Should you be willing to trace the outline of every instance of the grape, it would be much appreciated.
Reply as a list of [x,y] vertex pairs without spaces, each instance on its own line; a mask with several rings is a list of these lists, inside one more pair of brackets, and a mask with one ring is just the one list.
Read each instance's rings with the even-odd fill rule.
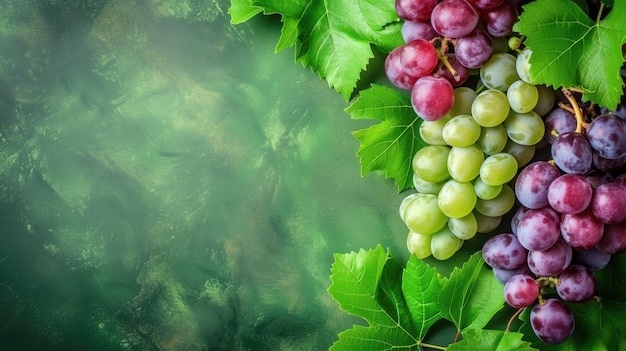
[[418,192],[405,197],[402,201],[399,207],[399,214],[403,221],[404,221],[404,214],[407,207],[409,203],[419,196]]
[[485,200],[478,198],[475,207],[477,211],[486,216],[492,217],[496,217],[501,216],[505,214],[512,209],[515,203],[515,197],[514,192],[508,184],[503,184],[503,187],[500,193],[494,198],[490,200]]
[[407,43],[416,39],[423,39],[429,41],[438,36],[438,33],[433,29],[431,23],[427,22],[405,21],[403,24],[401,32],[402,32],[402,36],[406,44]]
[[527,274],[523,273],[521,274],[514,275],[507,280],[504,286],[504,294],[506,302],[511,306],[515,308],[522,308],[530,306],[537,300],[539,293],[540,285],[534,278]]
[[548,187],[554,180],[560,176],[558,169],[547,161],[536,161],[523,169],[519,174],[515,183],[515,192],[518,199],[521,204],[526,207],[536,209],[544,207],[548,205]]
[[604,230],[604,226],[603,222],[596,218],[590,209],[587,209],[581,213],[571,214],[562,214],[560,228],[563,239],[571,246],[575,248],[586,249],[593,248],[602,238]]
[[526,211],[520,220],[517,226],[517,237],[522,246],[529,250],[538,251],[548,249],[554,245],[560,237],[560,217],[558,213],[549,207],[545,207],[540,209],[530,209]]
[[577,122],[575,116],[570,112],[560,107],[557,107],[548,114],[545,119],[545,132],[547,135],[547,139],[549,143],[553,143],[557,136],[564,133],[569,132],[574,132],[577,127]]
[[466,36],[458,38],[454,48],[457,59],[463,66],[472,69],[480,68],[483,64],[489,60],[493,52],[493,45],[489,36],[483,30],[475,29]]
[[554,90],[544,85],[537,85],[538,95],[538,102],[536,106],[533,110],[539,115],[543,117],[547,115],[553,108],[555,101]]
[[477,198],[472,183],[466,182],[459,182],[453,179],[452,179],[444,184],[438,195],[438,202],[440,210],[447,216],[453,218],[459,218],[468,215],[473,209],[476,203]]
[[460,38],[469,34],[477,25],[479,18],[478,11],[470,4],[465,0],[444,0],[437,4],[433,10],[431,16],[431,23],[434,29],[440,34],[445,37],[452,38]]
[[449,258],[457,252],[462,245],[463,241],[457,237],[451,232],[447,226],[445,226],[440,230],[433,234],[431,240],[431,249],[433,257],[438,260],[445,260]]
[[468,115],[471,114],[471,107],[475,98],[476,98],[477,94],[474,90],[468,87],[456,87],[454,91],[455,98],[453,106],[449,112],[449,115],[453,117],[459,115],[464,114]]
[[440,209],[438,205],[438,200],[436,195],[428,194],[416,194],[416,196],[407,203],[401,216],[410,231],[411,230],[426,235],[432,234],[446,225],[447,218]]
[[612,183],[601,184],[595,191],[595,192],[591,202],[591,208],[595,216],[604,223],[613,224],[626,221],[626,188],[618,184]]
[[536,145],[522,145],[515,142],[509,139],[505,147],[502,151],[511,155],[514,157],[518,164],[518,167],[522,167],[529,163],[532,159],[535,153]]
[[430,19],[431,14],[437,3],[437,0],[395,0],[395,9],[398,16],[408,21],[424,22]]
[[483,246],[482,251],[482,255],[485,262],[491,267],[499,269],[513,270],[523,265],[526,261],[526,250],[519,242],[515,235],[507,233],[496,235],[487,240]]
[[473,213],[470,212],[469,214],[463,217],[457,218],[448,218],[448,227],[452,233],[460,239],[464,240],[468,240],[474,237],[477,232],[478,227],[476,218]]
[[527,260],[529,268],[532,272],[538,276],[555,276],[559,274],[569,266],[572,258],[572,248],[562,239],[558,239],[556,243],[551,247],[545,250],[539,251],[529,251],[528,254]]
[[603,237],[597,245],[597,249],[601,252],[612,255],[626,251],[626,223],[622,222],[623,223],[609,224],[605,224],[604,227]]
[[414,172],[413,179],[413,184],[416,190],[420,193],[437,195],[447,180],[442,181],[438,182],[429,182],[422,179]]
[[428,257],[432,254],[431,247],[431,243],[432,235],[426,235],[417,233],[413,231],[409,231],[407,239],[407,245],[408,251],[416,256],[421,259]]
[[592,153],[592,163],[600,170],[607,172],[619,172],[623,171],[626,166],[626,156],[621,157],[616,159],[609,159],[601,157],[596,153]]
[[414,172],[422,179],[431,182],[439,182],[448,178],[449,174],[447,166],[448,160],[448,156],[450,152],[450,148],[446,146],[436,146],[430,145],[422,148],[416,153],[412,161],[412,165]]
[[518,167],[517,162],[513,156],[507,153],[498,153],[487,157],[482,164],[480,168],[480,177],[482,181],[489,185],[494,186],[500,185],[509,182],[516,175]]
[[470,115],[458,115],[449,120],[445,125],[443,129],[443,137],[446,143],[451,146],[464,147],[474,144],[478,139],[481,132],[481,128]]
[[481,12],[480,21],[487,30],[489,34],[495,37],[503,37],[509,35],[515,22],[517,21],[518,14],[516,9],[512,4],[505,0],[502,4],[492,9]]
[[591,169],[592,159],[592,150],[586,138],[581,134],[574,132],[567,132],[559,135],[553,142],[551,150],[552,157],[557,166],[566,173],[583,174],[587,172]]
[[418,78],[410,75],[406,72],[400,60],[401,53],[403,49],[402,46],[394,49],[387,55],[384,66],[385,72],[390,82],[397,87],[406,90],[411,90]]
[[449,63],[455,71],[456,75],[453,75],[451,71],[444,65],[439,65],[439,67],[435,74],[448,80],[453,87],[457,87],[461,85],[468,79],[469,75],[469,69],[461,64],[457,59],[455,54],[447,53],[446,57]]
[[531,78],[529,73],[530,67],[529,59],[532,54],[531,50],[527,48],[520,53],[517,57],[516,62],[516,71],[521,80],[530,84],[534,84]]
[[500,224],[503,216],[487,216],[475,210],[471,213],[473,213],[476,219],[477,223],[477,233],[489,233],[496,229]]
[[438,78],[430,76],[425,76],[418,79],[412,89],[411,98],[412,105],[415,111],[422,119],[431,121],[443,118],[450,110],[454,102],[454,91],[452,85],[444,78]]
[[597,247],[594,247],[590,249],[574,249],[574,259],[578,264],[582,264],[591,269],[596,270],[605,268],[608,264],[611,258],[611,254],[599,251]]
[[626,156],[626,121],[611,114],[604,114],[593,119],[586,131],[586,136],[592,149],[602,158],[613,159],[617,159]]
[[480,69],[480,78],[484,85],[491,89],[495,89],[506,92],[512,83],[520,79],[517,73],[515,65],[516,65],[516,57],[507,53],[495,53]]
[[498,125],[493,127],[482,127],[481,132],[476,144],[484,153],[488,155],[492,155],[503,151],[507,143],[508,139],[505,128],[503,124]]
[[492,9],[500,5],[505,0],[468,0],[475,6],[479,9],[481,10],[485,10]]
[[496,197],[501,191],[503,185],[492,186],[484,183],[480,177],[477,177],[474,182],[474,190],[478,198],[485,200],[490,200]]
[[560,274],[558,283],[556,285],[557,294],[564,300],[570,302],[583,302],[589,300],[594,296],[596,288],[596,280],[592,272],[587,268],[581,265],[570,265],[567,269]]
[[494,268],[492,270],[494,275],[500,282],[504,284],[512,277],[519,274],[526,274],[531,273],[526,264],[522,264],[520,267],[511,270]]
[[570,309],[565,304],[559,300],[554,298],[549,298],[542,304],[535,305],[531,311],[530,316],[530,322],[533,330],[538,337],[546,343],[555,344],[561,343],[571,336],[574,330],[575,325],[574,316]]
[[450,176],[454,179],[461,182],[470,182],[478,176],[484,160],[484,155],[474,144],[467,147],[453,147],[448,155],[447,164],[447,170]]
[[471,114],[478,124],[484,127],[494,127],[502,123],[508,116],[510,109],[506,95],[501,91],[493,89],[489,89],[479,94],[473,101],[471,109]]
[[530,209],[523,206],[520,206],[513,215],[511,219],[511,232],[516,235],[517,235],[517,230],[519,222],[523,216],[523,215]]
[[426,40],[422,39],[416,39],[405,44],[400,52],[400,63],[403,67],[403,69],[408,75],[416,77],[423,77],[429,74],[437,67],[438,61],[438,56],[437,51],[433,45],[433,44]]
[[533,110],[537,104],[538,100],[538,89],[532,84],[530,84],[522,80],[518,80],[512,84],[507,91],[507,98],[511,109],[516,112],[521,113],[527,113]]
[[443,138],[443,128],[445,125],[451,118],[450,116],[447,116],[435,121],[422,121],[419,127],[419,132],[420,136],[427,144],[432,145],[448,145]]
[[504,125],[508,135],[511,140],[522,145],[533,145],[541,141],[544,135],[545,126],[541,117],[533,111],[525,113],[519,113],[511,110],[504,122]]
[[614,179],[614,183],[622,186],[626,187],[626,173],[622,174],[621,174]]
[[564,174],[555,179],[548,187],[548,201],[553,208],[560,213],[569,214],[579,213],[585,210],[591,202],[593,191],[590,184],[583,176],[575,174]]

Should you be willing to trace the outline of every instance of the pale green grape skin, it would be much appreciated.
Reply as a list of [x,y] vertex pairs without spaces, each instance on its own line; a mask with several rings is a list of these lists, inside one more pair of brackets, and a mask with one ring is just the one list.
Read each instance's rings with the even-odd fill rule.
[[462,147],[469,146],[475,143],[479,138],[481,131],[481,126],[477,124],[471,115],[458,115],[451,118],[445,125],[443,129],[443,137],[447,144],[451,146]]
[[449,153],[447,167],[449,175],[454,179],[460,182],[468,182],[473,180],[479,175],[481,166],[485,159],[484,154],[475,144],[467,147],[453,147]]
[[477,199],[475,209],[480,213],[486,216],[495,217],[502,216],[512,209],[515,203],[515,194],[511,187],[507,184],[504,184],[500,194],[493,199],[489,200]]
[[477,199],[474,189],[473,184],[469,182],[459,182],[453,179],[452,179],[445,183],[438,195],[438,204],[440,209],[447,217],[454,218],[460,218],[466,216],[474,209]]
[[522,145],[534,145],[541,141],[544,135],[545,130],[545,126],[541,117],[533,111],[526,113],[519,113],[511,110],[508,116],[504,122],[504,124],[508,137],[515,142]]
[[498,153],[487,157],[481,166],[479,174],[482,181],[488,185],[495,186],[507,183],[515,177],[518,167],[516,159],[511,155],[507,153]]
[[453,234],[457,237],[462,240],[468,240],[474,237],[477,232],[478,226],[476,218],[471,211],[469,214],[463,217],[459,218],[449,218],[448,223],[448,227]]
[[502,216],[498,216],[492,217],[484,215],[474,209],[473,213],[476,219],[477,223],[477,233],[489,233],[497,229],[500,224],[502,220]]
[[507,153],[513,156],[516,160],[518,164],[518,169],[528,164],[533,158],[535,154],[536,149],[536,145],[524,145],[518,144],[511,140],[508,140],[507,144],[503,150],[503,152]]
[[468,87],[456,87],[454,91],[455,98],[454,103],[451,109],[448,113],[448,116],[453,117],[459,115],[467,115],[471,114],[471,106],[473,102],[477,95],[476,91]]
[[477,177],[474,182],[474,189],[477,197],[484,200],[489,200],[494,198],[500,193],[502,188],[502,184],[496,186],[492,186],[484,183],[480,177]]
[[430,145],[422,148],[417,152],[413,159],[412,165],[414,172],[423,180],[431,182],[439,182],[444,180],[449,177],[449,173],[447,169],[447,161],[450,150],[450,148],[446,146],[440,146]]
[[493,127],[485,127],[481,128],[481,134],[476,142],[476,144],[481,151],[488,155],[491,155],[502,152],[505,147],[508,140],[508,136],[505,128],[503,124],[498,125]]
[[555,102],[555,94],[554,90],[544,85],[537,85],[538,95],[538,100],[537,104],[533,110],[535,112],[542,117],[546,116],[553,110]]
[[526,82],[522,80],[518,80],[511,85],[507,91],[507,98],[511,109],[516,112],[521,113],[526,113],[532,111],[538,103],[538,91],[535,85]]
[[428,194],[417,194],[405,207],[402,217],[409,230],[411,230],[426,235],[432,234],[433,233],[445,226],[448,218],[441,210],[438,205],[438,198],[436,195]]
[[506,92],[510,85],[521,78],[517,75],[516,64],[516,57],[507,53],[498,53],[493,55],[480,69],[480,78],[484,85],[491,89],[495,89]]
[[471,115],[480,126],[485,127],[494,127],[502,123],[508,116],[510,108],[506,94],[501,91],[493,89],[489,89],[480,93],[474,100],[471,110]]
[[529,59],[533,52],[529,49],[525,49],[517,56],[516,63],[516,71],[521,80],[530,84],[534,84],[533,80],[530,77],[530,72],[529,74],[530,66]]
[[431,249],[432,255],[435,259],[440,260],[446,260],[453,256],[460,248],[462,245],[463,241],[457,237],[451,232],[447,226],[433,234],[431,240]]
[[443,146],[447,145],[443,137],[443,128],[446,123],[450,120],[451,116],[445,116],[441,119],[436,121],[427,121],[423,120],[420,125],[419,130],[419,134],[423,141],[430,145],[436,145]]
[[399,215],[403,222],[405,222],[405,212],[408,205],[410,203],[420,195],[419,193],[414,193],[405,197],[402,201],[399,207]]
[[447,180],[447,179],[443,181],[439,182],[429,182],[422,179],[416,174],[414,172],[413,179],[413,183],[415,188],[419,193],[428,194],[432,194],[437,195]]
[[431,243],[432,235],[426,235],[414,232],[410,230],[407,239],[407,245],[408,251],[412,254],[416,255],[418,258],[423,259],[428,257],[432,254],[431,247]]

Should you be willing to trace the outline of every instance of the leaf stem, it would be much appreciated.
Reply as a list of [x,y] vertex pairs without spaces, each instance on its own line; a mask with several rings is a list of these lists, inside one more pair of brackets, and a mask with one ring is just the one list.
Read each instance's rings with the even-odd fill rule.
[[602,1],[599,9],[598,14],[596,18],[596,23],[599,23],[601,20],[601,16],[603,12],[605,5]]
[[436,345],[420,342],[419,345],[424,348],[428,348],[438,350],[446,350],[446,348],[442,346]]
[[561,90],[570,103],[575,115],[577,121],[577,125],[576,132],[581,134],[583,130],[583,126],[585,129],[587,125],[584,120],[581,110],[575,98],[572,93],[569,89],[562,88]]

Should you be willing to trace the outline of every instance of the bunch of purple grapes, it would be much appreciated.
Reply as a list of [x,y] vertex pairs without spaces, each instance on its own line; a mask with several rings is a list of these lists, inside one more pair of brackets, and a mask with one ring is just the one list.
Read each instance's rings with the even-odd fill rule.
[[[386,58],[385,69],[388,78],[397,87],[411,91],[412,105],[417,114],[425,120],[433,121],[440,119],[446,115],[454,103],[454,93],[453,88],[462,84],[468,79],[470,69],[480,68],[491,56],[493,52],[492,37],[504,37],[511,33],[513,25],[517,20],[518,11],[516,6],[507,0],[412,0],[396,0],[395,7],[398,16],[404,20],[402,31],[405,44],[393,50]],[[484,30],[476,28],[480,21]]]

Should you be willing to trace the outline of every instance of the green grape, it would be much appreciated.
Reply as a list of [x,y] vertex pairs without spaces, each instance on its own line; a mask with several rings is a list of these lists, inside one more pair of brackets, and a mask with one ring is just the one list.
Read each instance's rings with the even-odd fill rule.
[[462,147],[469,146],[475,143],[479,138],[481,131],[481,126],[477,124],[471,115],[457,115],[449,120],[445,125],[443,129],[443,137],[447,144],[451,146]]
[[507,144],[503,150],[503,152],[507,153],[513,156],[516,160],[519,168],[520,168],[528,164],[533,158],[535,154],[536,146],[534,145],[524,145],[518,144],[511,140],[508,140]]
[[530,76],[529,69],[530,71],[530,65],[529,60],[532,53],[530,49],[525,49],[517,56],[516,63],[516,71],[519,77],[525,82],[532,84],[534,83]]
[[544,85],[538,85],[536,87],[538,91],[538,100],[537,104],[533,110],[535,112],[539,115],[543,117],[547,116],[554,108],[555,100],[555,94],[554,90]]
[[504,184],[500,194],[494,198],[490,200],[485,200],[478,198],[475,207],[476,211],[486,216],[492,217],[496,217],[501,216],[505,214],[512,209],[515,203],[515,194],[511,187],[507,184]]
[[484,154],[476,145],[472,145],[465,147],[453,147],[448,156],[447,168],[450,176],[454,179],[460,182],[469,182],[476,178],[479,174],[481,166],[485,159]]
[[495,198],[500,192],[502,188],[502,184],[494,186],[489,185],[483,182],[479,176],[474,182],[474,190],[478,198],[485,200],[489,200]]
[[454,103],[451,109],[447,114],[452,117],[459,115],[467,115],[471,114],[471,106],[473,102],[477,95],[476,91],[468,87],[458,87],[454,89],[455,98],[454,99]]
[[512,84],[507,91],[507,98],[511,109],[516,112],[521,113],[527,113],[534,109],[538,102],[538,89],[532,84],[530,84],[522,80],[518,80]]
[[431,242],[431,249],[432,255],[435,259],[440,260],[444,260],[448,259],[454,255],[458,251],[462,245],[463,241],[457,237],[451,232],[447,226],[446,226],[441,229],[432,235]]
[[410,203],[421,194],[417,193],[414,193],[405,197],[402,201],[399,207],[399,214],[403,222],[405,222],[405,212],[408,205]]
[[443,138],[443,128],[446,123],[450,120],[451,116],[445,116],[441,119],[436,121],[429,121],[423,120],[419,127],[419,134],[423,141],[430,145],[439,145],[443,146],[448,145]]
[[426,235],[432,234],[433,233],[445,226],[448,218],[441,210],[438,205],[438,198],[436,195],[428,194],[417,194],[404,206],[404,210],[401,216],[408,228],[413,231]]
[[468,240],[474,237],[477,232],[478,227],[476,218],[471,211],[469,214],[463,217],[459,218],[449,218],[448,223],[448,227],[452,233],[460,239],[464,240]]
[[449,173],[447,169],[447,161],[450,148],[446,146],[436,146],[430,145],[422,148],[417,152],[413,159],[412,166],[415,173],[423,180],[431,182],[437,182],[442,181],[449,177]]
[[408,251],[412,254],[416,255],[418,258],[423,259],[428,257],[432,254],[431,247],[431,241],[432,235],[426,235],[414,232],[410,230],[407,239],[407,245]]
[[492,217],[484,215],[474,209],[473,213],[476,219],[477,223],[477,233],[489,233],[497,229],[500,224],[502,220],[502,216],[498,216]]
[[511,155],[507,153],[498,153],[487,157],[480,167],[479,175],[483,182],[489,185],[494,186],[500,185],[508,182],[514,178],[517,172],[518,167],[516,159]]
[[498,125],[493,127],[485,127],[481,128],[481,134],[476,142],[476,146],[477,145],[481,151],[488,155],[495,154],[501,152],[505,147],[508,140],[508,136],[505,128],[503,124]]
[[508,137],[515,142],[522,145],[533,145],[538,143],[543,138],[545,130],[545,126],[541,117],[533,111],[526,113],[519,113],[511,110],[509,114],[504,123],[504,124]]
[[477,199],[472,183],[468,182],[459,182],[453,179],[451,179],[444,184],[438,195],[438,204],[440,209],[447,217],[454,218],[464,217],[474,209]]
[[471,110],[471,114],[475,120],[480,126],[487,127],[493,127],[502,123],[508,116],[510,108],[506,94],[501,91],[493,89],[489,89],[480,93],[474,100]]
[[414,172],[413,179],[413,184],[416,190],[420,193],[437,195],[442,187],[448,179],[440,182],[429,182],[422,179],[416,174]]
[[520,79],[516,70],[516,57],[507,53],[496,53],[480,68],[480,78],[484,85],[491,89],[495,89],[506,92],[510,85],[514,82]]

